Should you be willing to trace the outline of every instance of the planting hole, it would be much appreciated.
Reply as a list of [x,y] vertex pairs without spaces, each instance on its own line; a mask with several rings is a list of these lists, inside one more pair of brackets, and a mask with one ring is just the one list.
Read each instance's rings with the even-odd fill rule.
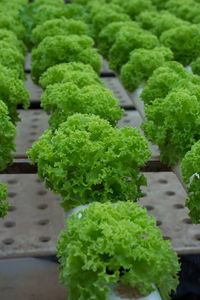
[[18,181],[15,179],[11,179],[6,182],[9,184],[16,184]]
[[47,208],[49,206],[46,204],[40,204],[39,206],[38,204],[38,209],[39,209],[43,210]]
[[27,141],[32,144],[33,143],[36,141],[34,139],[31,139]]
[[13,192],[9,192],[11,193],[8,193],[8,197],[10,198],[14,198],[17,194]]
[[45,243],[49,241],[50,241],[50,237],[46,236],[41,236],[43,237],[39,237],[39,240],[44,243]]
[[34,115],[40,115],[40,111],[36,111],[35,110]]
[[40,179],[38,177],[35,181],[38,183],[41,183]]
[[4,223],[4,226],[8,228],[14,227],[16,225],[15,222],[9,221],[8,221]]
[[130,120],[129,119],[125,119],[124,122],[125,123],[130,123]]
[[12,238],[8,238],[8,239],[3,240],[3,243],[6,245],[10,245],[14,243],[14,240]]
[[167,236],[163,236],[163,239],[166,240],[171,240],[171,238]]
[[32,125],[31,128],[33,129],[37,129],[39,127],[36,125]]
[[16,210],[16,207],[12,205],[8,207],[8,211],[11,212]]
[[158,220],[157,220],[156,224],[158,225],[156,226],[161,226],[162,225],[162,221]]
[[162,184],[167,184],[169,182],[167,180],[163,179],[159,179],[158,182]]
[[34,136],[35,135],[38,133],[34,132],[30,132],[30,135]]
[[32,121],[35,122],[39,121],[39,118],[33,118]]
[[42,196],[47,194],[47,191],[46,190],[42,190],[38,192],[39,193],[37,194]]
[[145,205],[146,209],[149,211],[153,210],[155,208],[153,206],[149,205]]
[[196,234],[195,237],[196,240],[200,241],[200,234]]
[[41,220],[37,223],[42,226],[43,226],[48,224],[49,222],[49,220],[48,219],[44,219],[42,220]]
[[187,218],[183,220],[184,223],[189,224],[193,224],[191,220],[192,219]]
[[172,191],[168,191],[167,190],[166,195],[171,196],[175,195],[176,193]]
[[174,208],[179,209],[183,209],[184,207],[184,205],[180,204],[176,204],[175,203]]

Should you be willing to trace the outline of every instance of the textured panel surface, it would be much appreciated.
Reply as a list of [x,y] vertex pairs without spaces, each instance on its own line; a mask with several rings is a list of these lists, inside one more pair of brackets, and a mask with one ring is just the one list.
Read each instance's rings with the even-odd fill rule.
[[11,205],[8,214],[4,219],[0,219],[0,257],[24,256],[55,254],[55,249],[58,235],[60,231],[64,226],[65,218],[63,210],[59,203],[60,197],[55,195],[50,191],[45,188],[43,183],[41,183],[37,175],[0,175],[0,181],[8,184],[8,198]]

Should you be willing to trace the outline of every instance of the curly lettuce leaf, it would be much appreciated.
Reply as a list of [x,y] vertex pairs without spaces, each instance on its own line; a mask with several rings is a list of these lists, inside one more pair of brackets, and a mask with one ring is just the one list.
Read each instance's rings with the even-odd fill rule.
[[69,20],[63,17],[59,18],[61,19],[55,19],[49,20],[42,24],[35,27],[32,33],[32,38],[34,46],[37,46],[45,37],[50,36],[62,35],[66,35],[66,36],[75,34],[76,35],[88,35],[89,33],[89,29],[87,25],[84,22],[76,20],[70,19]]
[[174,59],[173,58],[173,54],[169,48],[161,47],[157,47],[153,49],[137,49],[131,52],[130,54],[130,58],[127,64],[123,65],[121,69],[121,80],[125,87],[130,91],[134,91],[143,80],[147,80],[152,74],[154,70],[163,65],[166,61]]
[[1,170],[5,169],[7,165],[12,163],[13,159],[13,157],[11,154],[12,151],[15,151],[15,147],[14,140],[17,132],[15,127],[11,121],[9,116],[8,114],[8,110],[6,104],[2,101],[0,99],[0,129],[1,127],[0,134],[0,170]]
[[158,145],[161,152],[160,157],[162,161],[166,162],[170,165],[175,165],[183,158],[185,154],[198,139],[200,139],[200,100],[188,90],[178,88],[173,90],[164,98],[156,98],[151,105],[146,105],[145,110],[147,121],[142,124],[142,128],[144,131],[146,137],[154,144]]
[[40,83],[41,87],[45,89],[49,85],[59,83],[64,83],[71,82],[75,84],[80,88],[82,88],[85,86],[97,84],[98,85],[104,86],[104,84],[97,74],[91,66],[87,64],[73,62],[71,63],[66,63],[58,64],[54,66],[47,69],[47,71],[42,74],[39,80],[39,85]]
[[7,185],[4,184],[0,182],[0,218],[4,218],[7,214],[7,211],[10,205],[7,199]]
[[18,78],[18,74],[15,70],[9,69],[1,65],[0,66],[0,99],[5,102],[8,108],[9,115],[13,123],[14,123],[20,120],[18,116],[17,107],[18,104],[22,104],[24,108],[29,108],[27,107],[31,104],[28,100],[30,96],[28,92],[25,87],[24,82]]
[[93,44],[93,40],[87,36],[79,36],[75,35],[65,36],[59,35],[52,37],[47,37],[33,50],[31,54],[32,66],[31,75],[34,82],[38,83],[40,77],[48,68],[60,63],[77,62],[81,62],[86,64],[90,64],[97,73],[100,72],[101,66],[101,59],[96,50],[92,48]]
[[128,62],[130,53],[137,48],[152,49],[158,46],[159,46],[159,42],[156,36],[151,34],[151,33],[142,29],[139,29],[131,27],[129,28],[127,27],[123,28],[122,26],[122,28],[119,32],[115,41],[115,42],[110,50],[109,55],[109,67],[119,73],[122,66],[123,65]]
[[115,202],[119,200],[129,200],[136,201],[142,194],[140,188],[141,185],[146,185],[146,180],[144,176],[140,174],[139,166],[144,166],[146,162],[151,156],[151,152],[146,141],[139,131],[131,127],[127,127],[120,129],[111,126],[108,121],[101,119],[97,116],[93,115],[75,114],[69,118],[53,133],[50,129],[46,130],[38,142],[34,143],[32,149],[28,150],[28,155],[34,165],[36,159],[38,163],[38,173],[41,179],[46,181],[46,186],[50,188],[56,193],[62,196],[62,205],[66,211],[81,204],[86,204],[92,201],[96,201],[105,202],[110,201]]
[[152,216],[148,216],[147,211],[140,206],[129,201],[124,203],[120,201],[115,204],[108,203],[102,204],[96,202],[92,204],[85,210],[73,215],[66,222],[66,228],[61,231],[57,245],[57,254],[60,264],[60,282],[68,287],[67,297],[73,300],[87,299],[90,300],[94,299],[94,294],[96,300],[108,299],[109,290],[110,290],[109,284],[119,282],[139,289],[140,293],[144,295],[149,293],[153,290],[152,283],[157,286],[161,294],[163,300],[170,299],[170,295],[171,290],[175,290],[178,283],[178,272],[180,268],[176,252],[172,249],[170,241],[163,240],[160,230],[156,225],[156,219]]
[[120,104],[118,100],[114,97],[113,92],[104,87],[93,85],[87,86],[80,89],[73,83],[58,83],[60,84],[49,85],[43,94],[41,99],[42,101],[41,105],[49,115],[51,112],[51,116],[49,120],[49,124],[54,131],[61,123],[67,120],[67,118],[75,113],[92,114],[97,115],[100,117],[109,121],[111,125],[115,126],[121,118],[123,114],[123,110],[120,108]]

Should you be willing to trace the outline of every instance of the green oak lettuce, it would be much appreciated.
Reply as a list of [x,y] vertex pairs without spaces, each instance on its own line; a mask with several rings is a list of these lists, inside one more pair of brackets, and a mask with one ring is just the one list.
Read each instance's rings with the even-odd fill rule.
[[18,116],[17,107],[18,104],[22,104],[24,108],[28,108],[29,104],[30,104],[28,100],[29,98],[29,94],[25,87],[24,82],[18,78],[18,74],[15,70],[9,69],[7,67],[0,65],[0,99],[5,102],[8,108],[9,115],[13,123],[20,120]]
[[185,154],[198,139],[200,139],[200,102],[194,94],[188,90],[183,88],[175,88],[164,98],[156,98],[151,105],[145,105],[145,113],[147,120],[141,126],[144,131],[146,137],[154,144],[158,145],[161,152],[160,157],[162,161],[166,162],[170,165],[175,165],[183,158]]
[[35,27],[32,33],[32,39],[34,46],[37,46],[44,38],[48,36],[65,35],[67,36],[72,34],[83,35],[88,35],[89,33],[89,29],[87,25],[84,22],[76,20],[70,19],[69,20],[63,17],[59,18],[61,19],[55,19],[49,20],[42,24]]
[[177,274],[180,269],[177,254],[172,248],[170,241],[163,240],[160,230],[156,225],[156,219],[152,216],[148,216],[146,209],[135,203],[118,201],[116,204],[107,203],[103,204],[97,202],[90,204],[88,208],[73,215],[66,222],[66,228],[61,231],[57,245],[57,254],[60,264],[60,279],[61,283],[67,286],[68,290],[67,296],[72,300],[79,300],[83,299],[108,300],[109,296],[110,284],[117,283],[121,283],[136,288],[143,296],[150,293],[154,290],[152,283],[156,285],[160,292],[162,299],[166,300],[170,299],[171,290],[175,290],[178,283],[178,276]]
[[104,86],[104,84],[92,67],[90,65],[81,63],[79,62],[72,62],[70,63],[66,63],[58,64],[47,69],[47,71],[42,74],[39,80],[39,84],[40,84],[42,88],[46,88],[48,85],[58,83],[64,83],[71,82],[75,84],[80,88],[81,88],[85,86],[97,84],[98,85]]
[[87,36],[81,36],[73,35],[67,36],[60,35],[52,37],[47,37],[33,50],[31,54],[32,66],[31,76],[35,83],[38,83],[40,77],[48,68],[60,63],[77,62],[81,62],[86,64],[90,64],[97,73],[99,73],[102,65],[101,59],[96,50],[96,49],[91,48],[93,45],[93,40]]
[[192,147],[190,151],[188,151],[182,161],[181,165],[182,177],[184,182],[188,185],[187,188],[188,197],[185,204],[189,209],[189,215],[191,218],[193,223],[198,224],[200,223],[200,141],[197,141]]
[[1,170],[5,169],[7,165],[12,163],[13,159],[12,154],[11,156],[11,151],[15,151],[15,147],[14,140],[17,133],[15,127],[11,121],[9,116],[8,114],[8,110],[6,104],[2,101],[0,99],[0,170]]
[[125,87],[130,91],[134,91],[142,81],[148,79],[152,74],[154,70],[163,65],[166,61],[174,59],[173,58],[173,54],[169,48],[161,47],[157,47],[153,49],[137,49],[131,52],[130,54],[130,58],[127,64],[123,65],[121,71],[121,80]]
[[4,184],[0,182],[0,218],[4,218],[7,214],[7,210],[8,210],[10,204],[9,203],[7,199],[7,185]]
[[194,91],[194,92],[199,90],[200,81],[200,77],[189,72],[178,62],[173,61],[171,62],[167,62],[162,66],[156,69],[148,80],[147,83],[142,92],[141,95],[142,100],[147,104],[151,104],[156,98],[165,98],[170,91],[174,88],[183,87]]
[[109,67],[119,73],[121,68],[123,64],[127,63],[129,59],[130,52],[137,48],[152,49],[158,46],[159,46],[159,42],[156,36],[147,31],[144,30],[139,28],[139,29],[132,27],[127,27],[123,28],[122,26],[122,28],[119,32],[115,41],[115,42],[110,50],[109,55]]
[[57,84],[49,85],[43,94],[41,100],[42,101],[41,105],[45,110],[48,114],[52,114],[49,120],[49,124],[54,131],[62,122],[66,121],[69,116],[75,113],[93,114],[98,116],[109,121],[114,127],[121,118],[123,114],[123,110],[120,108],[118,99],[115,98],[112,91],[98,85],[94,85],[86,86],[81,89],[77,87],[74,83],[59,83]]
[[38,162],[38,174],[41,180],[46,181],[46,187],[51,188],[54,192],[62,196],[62,205],[66,211],[81,204],[86,204],[92,201],[96,201],[105,202],[110,201],[115,202],[119,200],[130,200],[135,201],[142,196],[140,185],[146,185],[146,180],[144,176],[140,174],[139,166],[144,166],[146,162],[151,156],[151,152],[145,139],[138,130],[131,127],[127,127],[120,129],[111,126],[108,121],[101,119],[97,116],[93,115],[75,114],[68,118],[66,122],[62,123],[58,129],[54,133],[49,129],[45,131],[38,141],[33,144],[32,149],[28,150],[28,156],[32,163]]

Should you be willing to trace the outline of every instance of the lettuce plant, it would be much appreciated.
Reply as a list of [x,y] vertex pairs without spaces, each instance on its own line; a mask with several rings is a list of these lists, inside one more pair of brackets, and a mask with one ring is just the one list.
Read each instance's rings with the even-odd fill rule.
[[198,139],[200,139],[200,102],[195,95],[192,95],[189,90],[177,88],[173,90],[164,98],[156,98],[151,105],[146,105],[145,110],[147,121],[141,125],[146,137],[154,144],[158,145],[161,152],[160,157],[162,161],[166,162],[170,165],[175,165],[183,158],[185,154]]
[[15,151],[15,147],[14,140],[17,132],[15,127],[12,123],[8,114],[8,110],[6,104],[2,101],[0,99],[0,129],[1,127],[0,134],[0,170],[1,170],[5,169],[8,164],[12,163],[13,158],[11,154],[11,151]]
[[130,58],[127,64],[123,65],[122,69],[121,70],[121,80],[124,85],[129,91],[133,91],[142,81],[148,79],[152,74],[155,69],[163,65],[166,61],[174,59],[173,58],[173,54],[169,48],[161,47],[157,47],[153,49],[137,49],[130,53]]
[[190,151],[188,151],[182,161],[181,165],[182,175],[183,181],[187,184],[188,184],[187,190],[188,194],[188,197],[185,204],[189,209],[189,215],[191,218],[193,223],[198,224],[200,223],[200,169],[200,141],[197,141],[192,147]]
[[98,47],[102,55],[106,58],[108,58],[110,48],[111,48],[115,41],[119,31],[123,28],[126,27],[130,28],[130,27],[134,28],[139,29],[139,25],[136,22],[130,21],[126,22],[113,22],[104,27],[99,34],[98,39]]
[[9,115],[13,123],[20,120],[16,109],[18,104],[22,104],[24,108],[28,108],[29,104],[29,94],[25,87],[24,82],[18,78],[18,73],[15,71],[7,68],[1,65],[0,66],[0,99],[5,102],[8,108]]
[[[157,98],[165,98],[170,91],[174,88],[182,87],[186,87],[193,91],[198,90],[198,86],[196,86],[200,84],[200,77],[192,74],[192,73],[187,71],[180,63],[172,61],[173,62],[167,62],[162,66],[158,68],[154,71],[152,75],[147,82],[147,84],[144,88],[141,94],[141,98],[145,103],[150,104]],[[198,94],[196,92],[196,97]]]
[[[92,27],[95,40],[99,41],[98,40],[98,36],[101,30],[110,23],[115,22],[123,22],[130,21],[130,17],[126,14],[122,12],[117,12],[115,11],[111,8],[107,7],[107,5],[106,5],[101,8],[101,9],[94,17],[92,21]],[[102,8],[105,7],[105,9]]]
[[169,12],[167,11],[158,11],[160,12],[154,11],[146,11],[148,10],[144,11],[136,17],[136,20],[143,29],[151,31],[154,34],[159,37],[163,32],[176,27],[184,25],[190,25],[187,22],[179,18],[178,18]]
[[193,0],[184,0],[184,2],[181,0],[170,0],[166,2],[165,8],[178,17],[193,23],[199,23],[199,19],[200,7],[199,3],[198,3]]
[[10,206],[10,205],[7,199],[7,185],[4,184],[0,182],[0,218],[4,218],[7,214],[8,207]]
[[8,43],[4,41],[0,41],[0,61],[1,65],[5,65],[4,66],[16,71],[17,71],[18,75],[19,78],[25,80],[26,78],[24,71],[24,57],[18,50],[15,46],[11,46],[10,43]]
[[152,283],[156,285],[160,292],[163,300],[170,299],[170,295],[171,290],[175,290],[178,283],[178,278],[177,274],[180,268],[176,252],[172,249],[170,241],[163,240],[160,230],[156,225],[156,219],[152,216],[148,216],[147,211],[139,205],[131,202],[122,202],[120,201],[115,204],[108,203],[102,204],[96,202],[92,204],[85,210],[73,215],[66,222],[66,228],[61,231],[57,245],[57,254],[60,264],[60,282],[68,287],[67,297],[72,300],[76,300],[85,299],[108,300],[110,287],[114,283],[119,283],[133,287],[143,295],[151,293],[154,289]]
[[170,48],[174,54],[174,56],[175,60],[180,62],[181,63],[186,66],[192,62],[196,57],[200,56],[200,27],[196,25],[182,25],[184,26],[179,26],[175,28],[173,28],[167,31],[163,32],[160,38],[162,44],[165,46]]
[[140,188],[141,185],[146,185],[146,180],[144,176],[140,174],[139,166],[144,166],[146,161],[151,158],[151,152],[145,139],[138,130],[131,127],[127,127],[120,129],[111,126],[108,121],[101,119],[97,116],[93,115],[75,114],[68,118],[66,122],[62,123],[55,132],[49,129],[45,131],[38,141],[33,144],[32,149],[28,150],[28,156],[33,164],[38,161],[38,173],[41,180],[46,180],[46,187],[51,189],[56,193],[62,196],[62,205],[66,211],[74,207],[94,201],[106,202],[109,201],[115,202],[119,200],[129,200],[136,201],[142,194]]
[[122,26],[122,28],[119,32],[115,41],[115,42],[110,50],[109,55],[109,67],[119,73],[121,68],[123,64],[127,63],[129,59],[130,52],[137,48],[152,49],[158,46],[159,46],[159,42],[156,36],[142,29],[137,29],[132,27],[128,28],[128,27],[123,28]]
[[26,41],[26,31],[24,26],[14,17],[11,17],[13,16],[8,14],[10,13],[6,13],[0,12],[0,28],[3,29],[7,29],[14,32],[18,38],[20,40]]
[[81,63],[79,62],[73,62],[71,63],[66,63],[58,64],[47,69],[47,71],[42,74],[39,80],[39,85],[40,83],[41,87],[45,89],[48,85],[58,83],[64,83],[71,82],[75,84],[80,88],[84,87],[85,86],[97,84],[98,85],[104,86],[104,84],[92,67],[90,65]]
[[0,41],[4,41],[10,45],[12,49],[12,47],[16,47],[21,54],[25,56],[27,51],[27,49],[24,43],[18,39],[14,32],[11,31],[6,29],[0,29]]
[[96,85],[85,86],[81,90],[73,83],[57,83],[59,84],[49,85],[41,97],[42,103],[41,105],[49,115],[51,112],[51,116],[49,120],[49,124],[54,131],[62,122],[66,121],[69,116],[75,113],[93,114],[98,116],[109,121],[114,127],[121,118],[123,114],[123,110],[120,108],[118,99],[115,98],[112,91],[111,91],[106,88]]
[[193,72],[196,74],[200,75],[200,57],[198,57],[191,63],[190,67],[191,66]]
[[38,7],[42,5],[50,5],[58,7],[59,6],[63,6],[63,5],[65,1],[63,0],[55,0],[57,1],[53,0],[34,0],[33,4],[32,2],[33,7]]
[[86,64],[90,64],[97,73],[101,72],[100,71],[102,62],[100,57],[95,49],[91,48],[93,44],[93,40],[87,36],[79,36],[75,35],[65,36],[60,35],[52,37],[47,37],[39,44],[37,48],[32,51],[31,55],[32,63],[32,67],[31,76],[35,83],[38,83],[39,77],[50,67],[60,63],[77,62],[81,62]]
[[152,1],[150,0],[122,0],[124,1],[118,0],[113,0],[113,2],[118,4],[118,5],[122,6],[122,7],[127,14],[134,20],[138,14],[139,15],[142,12],[146,10],[149,11],[155,10],[155,8],[152,4]]
[[84,22],[76,20],[71,19],[69,20],[63,17],[59,18],[61,19],[55,19],[49,20],[44,23],[40,25],[36,26],[32,33],[32,38],[34,46],[37,46],[44,38],[48,36],[65,35],[69,35],[73,34],[80,35],[88,35],[89,33],[89,29],[87,25]]

